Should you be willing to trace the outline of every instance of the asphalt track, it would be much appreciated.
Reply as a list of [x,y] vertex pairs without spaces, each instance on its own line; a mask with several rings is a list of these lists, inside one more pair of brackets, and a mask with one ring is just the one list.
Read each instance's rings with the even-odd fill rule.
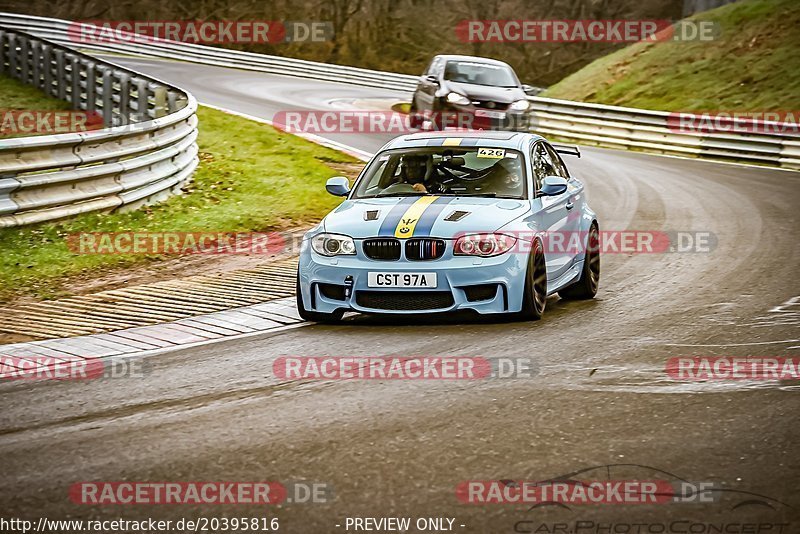
[[[603,255],[600,293],[593,302],[565,302],[551,297],[541,322],[417,321],[411,324],[361,317],[341,326],[316,325],[149,357],[145,379],[1,384],[0,441],[3,517],[93,518],[278,517],[283,532],[344,532],[346,517],[451,517],[460,532],[559,532],[592,533],[637,532],[631,524],[648,524],[638,532],[714,532],[674,522],[788,524],[759,532],[800,532],[800,475],[797,385],[743,380],[705,383],[672,381],[664,371],[666,360],[677,355],[798,356],[800,345],[800,307],[790,300],[798,296],[800,174],[780,171],[587,148],[582,159],[567,162],[584,181],[604,230],[711,231],[717,244],[710,252]],[[542,480],[609,464],[588,478],[709,481],[724,489],[717,502],[703,504],[546,506],[461,504],[454,494],[458,482],[489,479]],[[325,109],[334,100],[396,96],[385,91],[188,64],[128,59],[119,61],[193,91],[199,101],[268,119],[280,109]],[[532,358],[539,370],[534,378],[461,381],[360,381],[304,382],[280,380],[271,375],[272,362],[283,355],[320,356],[440,355]],[[79,506],[68,500],[68,488],[77,481],[310,481],[330,484],[334,495],[327,503],[265,506]],[[340,135],[336,140],[369,152],[379,148],[386,135]]]

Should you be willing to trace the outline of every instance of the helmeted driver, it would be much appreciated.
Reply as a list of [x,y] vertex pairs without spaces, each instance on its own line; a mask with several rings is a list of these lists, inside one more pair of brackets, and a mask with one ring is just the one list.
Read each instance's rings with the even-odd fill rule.
[[485,189],[495,193],[499,196],[519,196],[523,192],[521,164],[517,159],[509,158],[504,158],[493,165],[492,170],[485,180]]
[[431,155],[406,155],[402,157],[401,170],[402,181],[411,185],[415,191],[426,193],[428,192],[425,182],[429,179],[433,169],[433,159]]

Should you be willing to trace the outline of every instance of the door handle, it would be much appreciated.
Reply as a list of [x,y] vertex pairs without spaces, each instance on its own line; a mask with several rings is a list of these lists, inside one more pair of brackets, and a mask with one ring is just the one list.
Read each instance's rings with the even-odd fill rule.
[[574,203],[572,202],[568,202],[566,205],[566,209],[569,210],[573,209],[574,205]]

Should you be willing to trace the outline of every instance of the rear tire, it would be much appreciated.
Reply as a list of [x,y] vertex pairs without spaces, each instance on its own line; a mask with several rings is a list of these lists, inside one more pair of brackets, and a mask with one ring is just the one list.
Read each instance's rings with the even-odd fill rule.
[[521,319],[528,320],[540,320],[544,312],[547,294],[547,277],[543,243],[537,239],[533,242],[532,250],[529,256],[528,265],[526,272],[522,305],[522,309],[519,315]]
[[299,270],[296,285],[296,297],[298,314],[303,319],[307,321],[325,323],[335,323],[342,319],[345,311],[340,309],[330,313],[318,312],[306,310],[304,306],[300,285]]
[[598,290],[600,274],[599,233],[597,225],[593,223],[589,231],[587,242],[587,247],[584,256],[584,262],[580,277],[577,282],[563,289],[558,292],[560,298],[567,300],[586,300],[594,298]]

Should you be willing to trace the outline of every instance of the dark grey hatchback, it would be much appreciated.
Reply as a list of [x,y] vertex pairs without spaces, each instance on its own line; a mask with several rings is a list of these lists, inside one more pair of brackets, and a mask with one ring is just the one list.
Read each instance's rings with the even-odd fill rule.
[[434,57],[424,74],[420,78],[413,96],[410,110],[412,127],[443,129],[450,127],[468,127],[472,129],[498,129],[526,131],[528,127],[529,102],[526,97],[534,91],[533,87],[521,84],[512,68],[502,61],[479,57],[456,55],[439,55]]

